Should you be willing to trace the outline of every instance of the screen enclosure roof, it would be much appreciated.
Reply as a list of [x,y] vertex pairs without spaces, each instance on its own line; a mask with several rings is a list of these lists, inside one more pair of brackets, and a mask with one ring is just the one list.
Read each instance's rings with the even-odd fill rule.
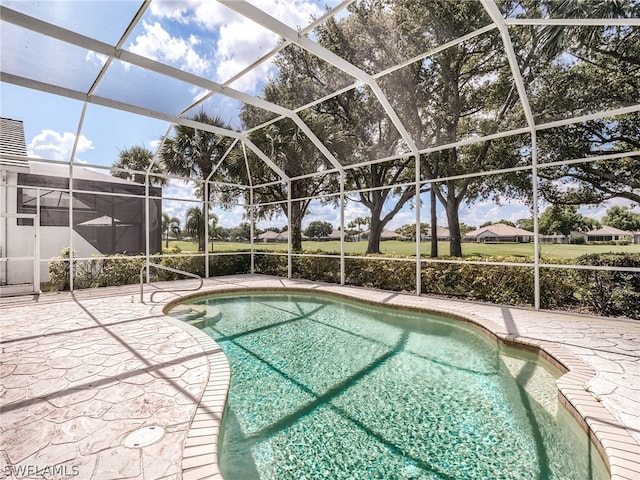
[[[349,49],[329,48],[325,40],[334,25],[362,12],[357,1],[210,0],[3,1],[1,7],[1,84],[71,99],[83,106],[77,110],[76,138],[80,138],[89,121],[86,111],[97,106],[155,120],[164,128],[158,135],[170,135],[175,124],[219,133],[261,158],[282,180],[291,179],[280,164],[251,140],[251,134],[284,119],[295,124],[324,159],[326,171],[336,171],[432,152],[502,136],[525,135],[556,126],[640,111],[640,99],[632,98],[624,102],[587,106],[580,110],[545,112],[532,97],[542,79],[526,61],[530,47],[521,39],[534,38],[533,33],[554,31],[565,35],[577,29],[603,28],[623,30],[638,43],[638,3],[616,2],[624,7],[615,14],[602,9],[575,8],[561,15],[540,6],[554,2],[474,0],[439,1],[434,3],[450,10],[452,21],[439,25],[412,24],[411,16],[398,17],[375,37],[356,30],[343,30]],[[491,122],[497,112],[481,98],[476,98],[477,106],[466,127],[444,138],[423,126],[437,121],[433,111],[407,108],[397,85],[416,71],[442,73],[442,54],[462,46],[478,47],[480,38],[492,47],[493,70],[468,78],[469,84],[491,83],[505,77],[513,89],[513,107],[509,121]],[[374,111],[399,139],[392,150],[375,149],[367,156],[356,158],[338,154],[311,128],[307,115],[357,93],[376,105]],[[297,94],[286,98],[266,95],[264,88],[281,74],[284,60],[296,57],[298,51],[328,77],[308,89],[301,79]],[[571,47],[566,45],[550,65],[589,60],[572,55]],[[224,127],[204,124],[192,119],[200,111],[225,119]],[[262,121],[250,128],[241,119],[243,108],[258,112]],[[455,24],[455,17],[468,9],[476,9],[473,24]],[[629,59],[629,74],[638,78],[637,65]],[[429,78],[420,78],[425,90],[430,86]],[[103,124],[103,128],[118,130],[115,124]],[[607,82],[605,74],[594,82]],[[583,2],[595,5],[608,2]]]

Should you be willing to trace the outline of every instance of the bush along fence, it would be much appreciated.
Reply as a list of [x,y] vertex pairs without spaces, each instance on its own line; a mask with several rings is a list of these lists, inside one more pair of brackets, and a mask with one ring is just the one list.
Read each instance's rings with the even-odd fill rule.
[[[605,316],[640,319],[640,273],[617,270],[621,268],[640,267],[640,254],[621,253],[587,254],[572,260],[554,260],[554,264],[568,267],[540,268],[541,308],[554,310],[566,310]],[[533,266],[465,263],[437,263],[423,261],[421,265],[421,290],[423,294],[517,306],[533,307],[535,292]],[[345,258],[345,284],[392,291],[415,292],[416,278],[416,263],[403,259],[380,259],[364,256]],[[86,288],[137,283],[144,259],[136,258],[126,259],[109,256],[97,256],[87,261],[74,261],[74,288]],[[340,283],[340,258],[336,256],[295,256],[292,260],[292,277],[332,283]],[[217,276],[250,273],[251,269],[251,256],[244,253],[209,256],[209,276]],[[151,262],[205,276],[205,257],[182,255],[176,248],[163,253],[179,256],[151,257]],[[287,255],[275,255],[256,252],[254,259],[254,273],[286,277],[288,273]],[[69,290],[69,251],[67,247],[59,258],[49,264],[50,290]],[[160,281],[184,279],[183,275],[152,268],[152,281]],[[516,257],[492,257],[488,261],[499,263],[527,263],[533,260]],[[577,269],[572,266],[613,266],[616,270]],[[469,261],[486,261],[486,258],[464,258]]]

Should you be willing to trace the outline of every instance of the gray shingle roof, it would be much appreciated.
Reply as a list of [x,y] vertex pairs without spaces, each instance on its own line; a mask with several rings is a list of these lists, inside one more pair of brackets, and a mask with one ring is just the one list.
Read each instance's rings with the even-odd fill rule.
[[21,120],[17,120],[0,117],[0,154],[5,154],[21,156],[27,157],[26,146],[23,123]]

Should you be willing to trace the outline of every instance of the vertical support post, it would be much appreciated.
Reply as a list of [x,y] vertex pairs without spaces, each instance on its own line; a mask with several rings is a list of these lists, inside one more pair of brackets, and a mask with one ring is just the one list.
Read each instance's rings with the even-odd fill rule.
[[209,181],[205,180],[203,183],[204,193],[204,200],[203,207],[205,215],[204,216],[205,222],[204,237],[205,254],[204,258],[205,264],[205,278],[209,278],[209,213]]
[[73,266],[74,262],[73,237],[74,226],[73,215],[73,205],[74,201],[73,194],[73,183],[74,176],[73,172],[74,162],[78,144],[78,141],[84,120],[88,103],[85,102],[82,109],[74,142],[69,161],[69,240],[69,262],[70,284],[70,291],[74,292],[74,270]]
[[287,204],[288,209],[288,256],[288,279],[292,279],[292,268],[293,270],[292,261],[292,224],[291,219],[292,209],[291,186],[291,181],[287,180],[288,199],[287,197],[288,205]]
[[[150,283],[150,234],[151,225],[150,218],[150,200],[149,171],[147,170],[145,177],[145,222],[146,226],[145,231],[145,257],[146,273],[147,283]],[[162,235],[160,244],[162,249]]]
[[40,238],[40,224],[41,198],[40,189],[38,186],[36,193],[37,202],[36,211],[36,215],[34,219],[34,253],[33,251],[34,258],[33,262],[34,266],[33,278],[34,286],[34,292],[37,294],[41,293],[40,286],[40,255],[41,251]]
[[0,261],[0,281],[8,281],[8,269],[7,271],[8,254],[7,250],[8,244],[8,218],[4,216],[8,213],[8,203],[9,193],[8,178],[6,170],[0,170],[0,257],[3,257]]
[[539,311],[540,307],[540,269],[539,246],[539,233],[538,229],[539,225],[538,218],[538,175],[537,144],[537,131],[533,128],[531,133],[532,163],[532,179],[533,211],[534,243],[534,308]]
[[421,295],[421,227],[421,211],[420,182],[421,178],[420,161],[420,155],[416,153],[415,160],[415,191],[416,235],[416,295]]
[[[69,164],[69,226],[68,224],[69,232],[69,281],[70,291],[73,292],[74,290],[74,276],[75,272],[73,267],[74,263],[73,236],[73,166],[73,161],[71,160]],[[40,213],[38,210],[38,218]]]
[[345,258],[344,237],[345,227],[344,216],[345,200],[344,183],[345,177],[344,170],[340,170],[340,229],[341,233],[340,238],[340,284],[345,286]]
[[254,203],[254,191],[253,186],[250,186],[249,198],[250,198],[249,212],[250,224],[250,247],[251,251],[250,258],[250,270],[251,274],[255,274],[255,248],[254,244],[255,232],[255,226]]
[[[69,164],[69,226],[68,224],[69,232],[69,287],[71,292],[75,291],[74,290],[74,261],[73,238],[73,168],[73,163],[72,160]],[[38,217],[40,213],[38,210]]]

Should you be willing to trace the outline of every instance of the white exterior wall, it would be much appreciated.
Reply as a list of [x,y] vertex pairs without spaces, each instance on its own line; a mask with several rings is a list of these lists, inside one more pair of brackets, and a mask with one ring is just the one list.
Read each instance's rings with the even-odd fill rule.
[[[63,248],[69,246],[69,227],[40,227],[41,238],[40,247],[40,256],[41,262],[40,273],[42,282],[49,282],[48,270],[49,260],[60,255]],[[75,252],[74,257],[81,258],[90,257],[95,254],[101,254],[98,250],[81,236],[77,232],[73,231],[73,249]]]
[[[9,258],[28,257],[33,257],[35,250],[35,226],[18,225],[17,218],[0,218],[0,256]],[[69,246],[69,226],[45,226],[39,228],[40,282],[49,282],[48,267],[48,260],[61,254],[63,248]],[[21,261],[14,261],[0,262],[0,283],[10,285],[29,284],[33,282],[33,261],[29,260]],[[17,214],[17,173],[1,170],[0,175],[1,186],[0,191],[0,212],[8,214]],[[77,257],[88,257],[100,253],[97,249],[73,230],[73,247]]]

